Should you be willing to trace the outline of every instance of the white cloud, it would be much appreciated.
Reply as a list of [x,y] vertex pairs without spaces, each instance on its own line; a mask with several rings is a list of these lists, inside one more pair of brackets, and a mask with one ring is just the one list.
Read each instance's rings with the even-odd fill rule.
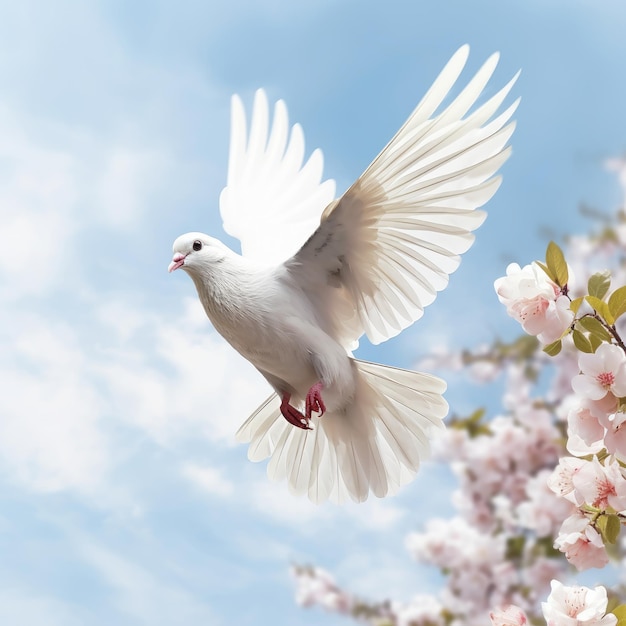
[[298,497],[289,492],[286,482],[274,482],[267,479],[253,483],[250,489],[250,498],[259,511],[276,522],[298,530],[305,534],[311,534],[328,524],[348,524],[358,529],[379,532],[393,531],[405,517],[407,510],[395,504],[395,499],[380,500],[372,496],[364,503],[347,503],[340,505],[326,502],[316,506],[305,497]]
[[204,465],[199,465],[191,462],[183,465],[180,473],[203,491],[210,494],[224,497],[232,494],[234,490],[234,486],[232,482],[223,476],[223,472],[216,468]]
[[0,107],[0,212],[2,223],[0,231],[0,274],[3,286],[0,290],[0,297],[11,300],[23,295],[40,295],[51,292],[58,285],[57,281],[63,269],[69,266],[69,242],[75,229],[71,214],[77,199],[75,162],[71,155],[61,151],[39,146],[27,136],[24,126],[25,120],[14,114],[5,107]]
[[30,626],[41,624],[48,626],[84,626],[89,616],[84,614],[70,605],[52,596],[35,591],[29,591],[16,587],[6,587],[0,590],[0,623],[13,626]]
[[389,599],[408,601],[417,591],[426,593],[435,590],[439,585],[439,575],[430,568],[418,565],[412,561],[403,549],[394,550],[378,544],[369,549],[353,551],[333,569],[337,582],[350,592],[374,602]]
[[260,513],[276,522],[296,529],[305,534],[314,534],[318,531],[320,523],[333,518],[333,511],[329,505],[315,505],[304,497],[297,497],[289,493],[286,482],[277,483],[265,478],[265,480],[251,484],[249,491],[253,505]]
[[112,602],[119,612],[134,618],[135,623],[151,624],[149,626],[170,626],[174,624],[210,624],[218,626],[221,622],[207,603],[174,582],[162,578],[168,574],[167,569],[149,570],[121,555],[92,541],[84,540],[79,545],[80,553],[84,560],[99,572],[107,586],[113,591]]
[[393,498],[380,500],[372,496],[364,503],[348,503],[344,505],[346,514],[352,516],[363,527],[378,532],[393,531],[395,526],[406,517],[407,510],[395,504],[397,500]]
[[7,337],[1,337],[0,377],[3,382],[3,392],[0,397],[0,462],[10,474],[32,489],[50,491],[72,488],[86,493],[102,480],[108,468],[107,439],[100,426],[104,403],[84,372],[88,369],[88,359],[72,330],[62,323],[50,323],[38,316],[32,315],[10,319],[4,314],[0,321],[5,328],[10,327],[14,333]]
[[106,157],[95,192],[97,205],[95,218],[111,226],[125,229],[138,224],[140,219],[144,217],[151,198],[155,197],[157,192],[167,181],[173,165],[162,153],[139,150],[121,146],[115,146],[113,152]]
[[295,555],[296,551],[289,541],[283,541],[284,535],[278,532],[278,539],[276,539],[276,533],[272,530],[266,532],[256,529],[255,532],[238,533],[234,537],[237,547],[246,560],[258,561],[275,562],[281,563],[284,567],[280,572],[279,577],[283,582],[287,571],[287,564],[298,560]]
[[[102,311],[112,313],[122,311],[129,324],[121,330],[117,320],[106,326],[101,325],[101,316],[91,314],[91,305],[100,310],[98,305],[81,303],[88,318],[87,328],[72,326],[49,316],[11,312],[0,317],[0,324],[12,331],[0,334],[0,375],[4,383],[0,401],[0,463],[8,473],[32,489],[48,491],[75,489],[86,492],[103,487],[109,471],[122,461],[125,447],[116,442],[115,424],[133,427],[124,437],[141,437],[145,432],[160,446],[182,445],[182,441],[204,437],[209,441],[234,444],[234,434],[238,426],[269,393],[267,385],[260,375],[219,337],[212,331],[208,321],[199,319],[196,302],[188,302],[177,319],[162,319],[132,306],[110,301]],[[212,486],[223,493],[229,488],[226,481]],[[203,483],[208,486],[208,473]]]

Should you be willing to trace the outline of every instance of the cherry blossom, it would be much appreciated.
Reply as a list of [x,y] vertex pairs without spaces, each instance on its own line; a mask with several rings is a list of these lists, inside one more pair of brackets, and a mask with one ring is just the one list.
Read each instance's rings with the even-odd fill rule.
[[460,566],[464,567],[471,562],[498,562],[502,560],[505,549],[504,542],[495,540],[488,535],[481,532],[461,518],[456,517],[449,520],[439,519],[429,520],[425,533],[411,533],[406,540],[407,548],[414,558],[448,566],[456,568]]
[[607,423],[607,429],[604,438],[604,444],[608,452],[616,457],[619,461],[626,462],[626,412],[620,411],[609,416]]
[[429,521],[424,532],[411,534],[407,539],[406,544],[409,551],[417,560],[429,563],[450,571],[449,590],[453,591],[457,602],[465,602],[465,611],[476,614],[481,610],[485,611],[493,604],[504,604],[509,594],[509,590],[519,583],[519,575],[514,565],[506,560],[506,542],[504,537],[482,532],[461,517],[454,517],[450,520],[434,519]]
[[572,457],[562,457],[547,482],[548,487],[556,494],[577,505],[583,504],[584,500],[581,496],[575,489],[573,479],[576,473],[577,474],[586,463],[584,460]]
[[589,519],[577,510],[564,521],[554,544],[555,548],[564,553],[569,562],[581,571],[592,567],[600,568],[605,566],[608,562],[608,557],[601,536],[591,524]]
[[[581,457],[587,454],[599,452],[603,447],[603,441],[605,429],[598,419],[582,401],[578,406],[572,409],[569,413],[567,418],[568,426],[568,450],[573,454],[579,454]],[[573,444],[570,448],[570,442],[578,444],[575,449]]]
[[292,568],[291,575],[297,581],[296,602],[301,606],[306,607],[318,604],[329,610],[341,613],[349,613],[353,602],[351,597],[343,592],[337,587],[333,578],[327,571],[317,568]]
[[548,478],[553,473],[545,468],[534,477],[529,479],[526,484],[527,500],[518,505],[517,512],[519,522],[524,528],[534,530],[539,537],[554,536],[562,522],[571,512],[572,504],[564,499],[555,497],[555,493],[549,489]]
[[572,481],[575,489],[584,502],[598,509],[604,510],[610,507],[619,512],[626,509],[626,480],[623,476],[619,465],[613,457],[607,457],[603,465],[595,456],[591,462],[586,462],[573,477]]
[[576,456],[592,455],[601,451],[606,445],[607,429],[612,429],[618,426],[619,422],[612,424],[612,415],[616,411],[618,400],[610,391],[601,400],[594,400],[573,396],[572,407],[567,414],[568,431],[567,451]]
[[392,613],[395,617],[396,621],[396,626],[433,626],[443,622],[441,615],[444,608],[440,601],[432,596],[423,594],[416,595],[408,604],[393,603],[392,608]]
[[547,344],[557,340],[572,322],[574,315],[570,308],[570,303],[568,298],[562,294],[560,287],[550,280],[543,270],[535,263],[521,268],[517,263],[512,263],[506,268],[507,275],[496,280],[494,286],[499,299],[507,308],[507,313],[521,324],[525,332],[538,337],[540,341]]
[[572,381],[572,387],[576,393],[583,397],[593,400],[601,400],[610,392],[619,397],[626,396],[626,355],[620,347],[603,342],[594,353],[581,353],[579,357],[579,366],[582,373],[574,377]]
[[567,587],[558,581],[554,579],[551,584],[552,590],[545,603],[542,603],[542,610],[548,626],[615,626],[617,622],[616,616],[612,614],[606,614],[607,604],[607,593],[605,587],[599,586],[592,589],[580,586]]
[[536,605],[539,600],[545,599],[547,590],[552,579],[557,579],[563,576],[565,568],[563,560],[559,559],[544,557],[538,557],[535,561],[522,570],[522,582],[525,586],[526,592],[526,598]]
[[525,612],[519,607],[515,605],[510,605],[504,609],[492,611],[489,615],[492,626],[524,626],[528,622]]

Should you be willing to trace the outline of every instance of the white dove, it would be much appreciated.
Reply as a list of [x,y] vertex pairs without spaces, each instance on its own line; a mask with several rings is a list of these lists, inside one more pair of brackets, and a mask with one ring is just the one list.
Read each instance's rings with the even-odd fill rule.
[[393,493],[415,476],[421,460],[429,455],[429,436],[441,427],[449,407],[442,396],[447,384],[435,376],[357,360],[351,353],[364,333],[375,344],[391,338],[420,318],[461,262],[459,256],[473,244],[473,232],[486,216],[476,209],[489,201],[501,182],[494,175],[511,153],[506,145],[515,127],[509,121],[519,101],[496,115],[517,77],[468,115],[495,70],[499,55],[493,54],[455,99],[435,115],[465,66],[469,50],[467,45],[456,52],[405,124],[362,175],[340,198],[334,200],[334,181],[322,181],[322,153],[317,149],[303,166],[304,140],[299,124],[289,130],[285,104],[277,101],[271,131],[267,100],[262,90],[256,93],[249,136],[241,100],[233,96],[228,182],[219,199],[225,231],[241,240],[241,256],[214,238],[194,231],[177,238],[169,271],[181,268],[192,277],[205,311],[217,331],[264,376],[275,391],[237,431],[237,440],[250,443],[248,457],[255,462],[271,456],[267,472],[272,479],[287,479],[292,493],[307,494],[311,501],[366,501],[370,491],[379,498]]

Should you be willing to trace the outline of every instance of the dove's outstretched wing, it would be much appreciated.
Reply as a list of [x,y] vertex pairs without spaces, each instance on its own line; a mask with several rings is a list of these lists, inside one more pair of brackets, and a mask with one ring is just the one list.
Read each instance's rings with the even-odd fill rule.
[[[364,173],[342,197],[325,210],[320,225],[300,251],[286,263],[287,269],[325,316],[337,316],[335,327],[346,329],[342,339],[347,347],[364,332],[373,343],[379,343],[395,335],[421,317],[424,309],[448,283],[448,277],[459,265],[460,257],[473,243],[472,231],[482,223],[486,214],[476,210],[490,199],[500,184],[500,178],[493,176],[511,153],[507,143],[514,129],[514,123],[508,123],[519,101],[497,114],[518,75],[483,104],[469,113],[495,70],[499,55],[491,56],[457,97],[440,112],[435,113],[461,73],[470,49],[465,45],[453,56],[405,124]],[[355,312],[347,329],[345,315],[350,308]]]
[[322,181],[323,156],[318,148],[304,164],[305,149],[302,128],[296,123],[290,131],[286,107],[282,99],[276,103],[271,128],[268,103],[265,93],[259,89],[255,95],[251,124],[248,135],[244,110],[240,98],[236,95],[232,97],[230,151],[227,184],[220,195],[220,210],[225,231],[240,240],[243,256],[273,265],[283,262],[296,252],[319,223],[323,209],[335,198],[335,184],[333,180]]

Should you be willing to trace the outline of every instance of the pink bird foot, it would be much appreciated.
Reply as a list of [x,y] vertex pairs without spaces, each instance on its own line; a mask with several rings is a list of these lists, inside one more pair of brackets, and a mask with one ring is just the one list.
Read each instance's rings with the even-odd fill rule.
[[321,418],[324,415],[326,408],[322,398],[321,391],[324,387],[321,381],[313,385],[309,390],[306,397],[305,410],[306,419],[310,420],[312,412],[317,412]]
[[291,405],[289,404],[290,394],[284,394],[282,398],[280,409],[283,416],[289,423],[296,427],[306,430],[313,430],[309,425],[310,413],[309,414],[309,418],[305,417],[301,412]]

